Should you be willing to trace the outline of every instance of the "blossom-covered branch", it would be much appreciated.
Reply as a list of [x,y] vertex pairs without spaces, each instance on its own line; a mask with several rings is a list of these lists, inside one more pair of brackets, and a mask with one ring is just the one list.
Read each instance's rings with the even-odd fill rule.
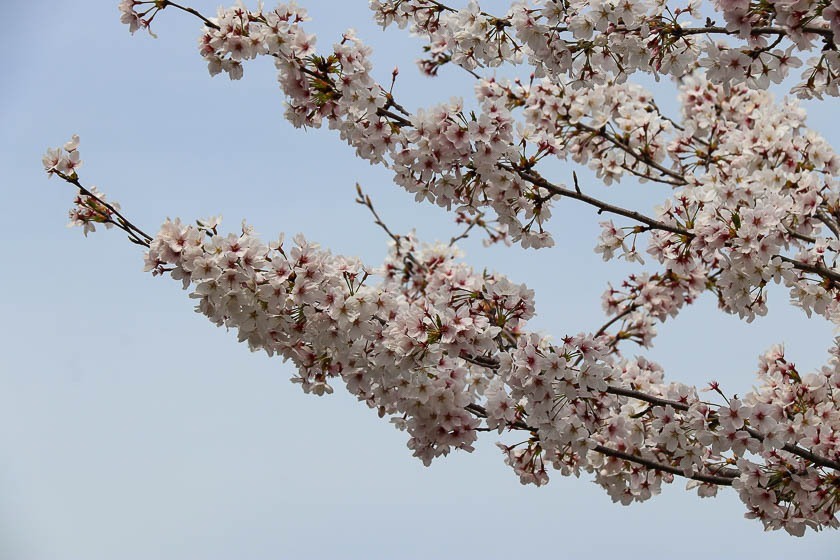
[[[525,246],[546,246],[554,242],[543,226],[551,216],[549,192],[522,177],[537,177],[534,166],[549,154],[590,164],[605,181],[619,180],[625,172],[653,178],[649,170],[666,170],[684,186],[667,201],[663,216],[643,217],[641,224],[657,224],[648,249],[664,266],[675,288],[685,293],[685,283],[712,283],[723,308],[749,319],[766,311],[765,286],[768,280],[785,281],[794,300],[804,308],[830,317],[837,314],[834,302],[835,284],[814,283],[807,274],[831,269],[823,245],[835,256],[834,241],[817,240],[813,235],[833,212],[839,159],[824,141],[804,126],[804,112],[790,104],[775,109],[768,93],[729,84],[726,88],[697,77],[683,78],[683,124],[663,116],[644,89],[628,84],[606,84],[578,90],[560,81],[545,80],[531,87],[482,79],[475,86],[481,114],[466,113],[459,101],[401,117],[384,108],[395,103],[392,93],[371,79],[370,51],[354,35],[345,35],[328,56],[314,53],[314,38],[300,28],[306,14],[300,8],[280,7],[271,12],[250,12],[242,7],[222,11],[203,35],[201,52],[209,61],[211,73],[226,70],[235,78],[242,74],[242,61],[265,53],[274,57],[288,101],[287,115],[296,125],[319,126],[324,120],[339,131],[362,158],[391,167],[397,183],[422,199],[476,213],[487,207],[496,213],[501,229]],[[623,246],[625,237],[642,233],[632,226],[627,234],[604,238],[599,250],[607,257]],[[521,107],[526,127],[520,136],[514,133],[514,113]],[[750,197],[732,197],[733,188],[746,180]],[[764,108],[759,116],[743,110],[745,106]],[[767,203],[762,209],[754,206],[758,194]],[[629,210],[621,214],[638,219],[644,215]],[[800,248],[799,254],[784,255],[788,247]],[[768,279],[757,271],[776,270]],[[725,199],[707,200],[716,191]],[[610,204],[601,200],[595,206],[601,210]],[[743,213],[754,221],[744,226]],[[611,135],[601,132],[607,126],[615,131]],[[791,145],[780,142],[783,131]],[[806,269],[784,259],[808,264]],[[636,260],[637,251],[624,255]],[[567,196],[590,203],[585,197]]]
[[[525,248],[545,248],[555,243],[548,229],[553,210],[567,203],[582,204],[630,223],[604,222],[595,250],[608,260],[616,256],[640,263],[646,254],[659,268],[639,271],[603,294],[607,320],[596,332],[566,336],[557,344],[527,328],[534,311],[533,292],[497,273],[478,273],[462,262],[454,242],[429,246],[388,229],[360,189],[357,202],[366,205],[394,243],[383,266],[371,269],[355,259],[333,255],[301,237],[266,245],[245,225],[239,234],[221,235],[215,218],[190,225],[168,220],[154,238],[143,233],[78,177],[78,140],[47,153],[45,169],[80,189],[71,221],[91,232],[96,223],[119,227],[147,250],[146,270],[178,279],[210,321],[231,328],[252,348],[293,361],[305,392],[325,395],[341,380],[352,394],[409,434],[409,448],[426,464],[456,448],[469,451],[481,431],[527,432],[525,442],[499,445],[522,483],[545,484],[551,470],[567,475],[591,472],[614,500],[626,503],[648,499],[676,477],[685,477],[701,496],[714,495],[719,486],[734,486],[749,512],[767,527],[802,534],[806,528],[837,527],[840,492],[840,349],[833,347],[826,367],[802,376],[777,345],[760,358],[757,387],[739,398],[727,396],[716,382],[708,387],[724,401],[704,401],[696,388],[665,380],[662,368],[644,358],[623,355],[623,341],[649,348],[660,324],[709,291],[724,309],[749,321],[767,312],[767,286],[780,282],[804,311],[840,324],[840,184],[840,159],[825,140],[806,126],[804,111],[792,101],[776,102],[764,88],[785,79],[807,51],[817,48],[794,91],[805,98],[838,95],[840,1],[714,1],[726,25],[698,21],[701,3],[612,0],[515,2],[506,14],[491,15],[472,0],[463,9],[432,0],[373,0],[370,5],[379,24],[406,27],[428,39],[421,68],[433,76],[444,63],[456,63],[475,76],[475,102],[459,99],[411,111],[395,97],[396,71],[387,89],[372,77],[371,50],[352,31],[327,50],[315,50],[316,38],[305,31],[306,12],[296,4],[250,10],[241,4],[212,16],[167,0],[122,0],[119,10],[133,33],[170,6],[203,22],[199,48],[211,74],[242,78],[246,59],[272,57],[287,104],[286,117],[296,126],[334,128],[361,158],[389,168],[397,186],[453,212],[466,229],[483,228],[491,241],[517,242]],[[573,188],[548,178],[541,164],[548,157],[589,166],[607,186],[632,178],[667,190],[661,205],[648,215],[582,191],[575,174]],[[646,90],[625,80],[639,71],[676,78],[683,114],[665,115]],[[512,81],[481,76],[477,68],[527,65],[528,77]]]
[[[840,399],[840,361],[835,357],[823,372],[801,379],[777,348],[768,353],[762,365],[760,389],[717,406],[699,399],[696,389],[676,383],[665,383],[659,366],[642,358],[624,359],[608,344],[607,325],[598,335],[578,334],[557,345],[527,329],[527,320],[534,315],[533,292],[495,273],[478,274],[458,260],[459,254],[451,245],[420,246],[412,236],[393,236],[392,251],[384,265],[372,270],[356,260],[330,254],[298,235],[290,248],[283,239],[265,246],[246,225],[238,235],[221,235],[215,218],[191,226],[168,220],[149,244],[145,269],[155,274],[170,273],[197,299],[197,309],[215,323],[234,329],[251,348],[294,361],[304,391],[320,395],[333,392],[333,384],[340,380],[356,397],[410,435],[409,448],[426,464],[454,449],[471,451],[480,431],[528,430],[530,438],[516,446],[501,445],[508,463],[525,483],[546,484],[549,465],[564,475],[587,471],[618,501],[644,500],[658,493],[660,485],[680,475],[699,485],[701,495],[713,494],[718,486],[735,486],[751,511],[768,525],[799,533],[806,527],[836,526],[837,499],[823,500],[837,494],[839,417],[823,414]],[[70,151],[55,150],[60,164],[79,149],[75,140]],[[820,432],[813,433],[814,421],[799,421],[821,414]],[[89,221],[101,222],[110,212],[102,207]],[[59,175],[77,188],[81,181],[75,176]],[[57,171],[49,160],[47,172]],[[788,406],[794,396],[797,408]]]
[[[724,27],[701,15],[703,4],[698,0],[667,2],[616,0],[587,0],[514,2],[507,14],[495,15],[482,11],[477,1],[471,0],[465,9],[455,9],[430,0],[373,0],[370,5],[382,27],[394,24],[428,38],[428,57],[420,65],[428,74],[436,74],[441,65],[451,62],[470,69],[528,62],[537,72],[559,80],[563,76],[584,87],[595,82],[621,81],[637,72],[685,76],[702,67],[715,82],[740,82],[761,89],[784,80],[791,69],[802,66],[801,54],[821,48],[819,55],[808,57],[801,81],[794,89],[801,97],[837,96],[840,61],[836,47],[840,41],[840,4],[835,0],[789,2],[783,1],[717,0],[713,2],[726,23]],[[719,39],[741,39],[733,45]],[[777,48],[786,39],[786,49]]]

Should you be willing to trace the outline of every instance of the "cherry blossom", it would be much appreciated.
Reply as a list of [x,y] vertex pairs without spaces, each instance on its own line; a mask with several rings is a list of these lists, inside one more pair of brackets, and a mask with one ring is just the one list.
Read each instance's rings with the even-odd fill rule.
[[[168,220],[151,236],[122,216],[119,206],[79,179],[79,137],[43,156],[44,169],[78,189],[71,220],[88,234],[98,222],[121,230],[145,249],[145,271],[177,279],[209,321],[233,331],[251,349],[292,361],[297,372],[292,381],[309,394],[329,395],[340,385],[408,436],[407,447],[426,465],[455,450],[471,451],[481,432],[496,432],[504,460],[524,484],[546,485],[552,475],[590,474],[614,501],[626,504],[649,499],[680,477],[703,498],[731,485],[746,507],[746,516],[791,534],[840,526],[840,340],[830,349],[827,364],[816,372],[800,373],[777,344],[760,356],[754,389],[735,397],[713,381],[706,391],[666,379],[662,367],[642,355],[630,356],[626,342],[649,349],[660,326],[710,291],[723,311],[750,321],[768,312],[768,285],[781,284],[802,312],[840,324],[840,158],[822,137],[807,127],[805,111],[792,99],[776,100],[767,87],[784,82],[792,69],[803,68],[802,81],[791,89],[801,97],[838,96],[838,2],[834,1],[713,1],[717,19],[701,21],[702,3],[611,0],[514,2],[506,13],[489,14],[474,0],[459,9],[433,0],[372,0],[369,5],[378,24],[406,28],[426,41],[420,69],[432,76],[445,64],[455,64],[474,77],[473,99],[454,98],[409,111],[394,94],[398,71],[387,88],[372,77],[371,49],[351,30],[324,50],[306,29],[307,11],[295,4],[251,10],[241,3],[209,17],[170,1],[121,1],[121,20],[135,33],[168,7],[192,15],[203,23],[198,48],[211,73],[242,79],[247,61],[272,56],[286,103],[286,118],[297,127],[329,127],[361,158],[389,169],[396,185],[453,213],[466,231],[449,243],[429,243],[391,231],[359,188],[359,199],[391,239],[389,254],[379,267],[329,252],[301,235],[265,244],[246,223],[235,233],[220,233],[220,219]],[[547,230],[553,216],[577,203],[606,214],[594,249],[606,260],[618,258],[647,266],[604,292],[602,302],[607,318],[601,329],[551,338],[528,326],[536,312],[534,292],[495,271],[476,271],[464,263],[455,243],[473,230],[484,230],[488,239],[540,250],[558,243]],[[588,166],[602,183],[621,189],[630,181],[660,185],[666,196],[652,212],[644,213],[593,196],[573,172],[570,185],[547,177],[546,157]],[[638,71],[676,80],[681,114],[666,115],[648,91],[630,81]],[[503,66],[528,73],[519,79],[496,77],[488,69]]]

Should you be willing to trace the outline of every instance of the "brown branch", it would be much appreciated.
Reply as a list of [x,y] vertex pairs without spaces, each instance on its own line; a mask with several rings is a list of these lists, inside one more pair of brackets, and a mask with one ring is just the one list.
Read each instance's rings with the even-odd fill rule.
[[626,171],[637,177],[648,180],[663,184],[674,186],[681,186],[686,183],[666,179],[661,177],[654,177],[649,174],[634,169],[625,163],[622,163],[618,165]]
[[[116,208],[93,193],[81,184],[76,176],[69,176],[57,170],[52,170],[62,179],[78,188],[82,194],[95,200],[101,204],[113,214],[119,218],[120,222],[110,220],[110,222],[133,236],[140,236],[145,242],[146,247],[153,239],[153,238],[131,222],[120,213]],[[108,218],[107,215],[102,217]]]
[[[691,475],[686,475],[682,469],[626,453],[597,444],[592,449],[601,454],[621,459],[644,466],[652,470],[661,471],[706,483],[724,486],[731,486],[733,479],[739,477],[739,472],[734,469],[727,469],[719,475],[709,475],[696,473]],[[464,408],[476,416],[482,418],[487,418],[487,411],[483,406],[472,403]],[[507,424],[510,429],[526,430],[537,434],[538,430],[522,422],[513,422]]]
[[708,475],[696,473],[691,475],[686,475],[682,469],[668,465],[663,464],[634,455],[626,453],[606,447],[602,445],[597,445],[592,449],[599,453],[642,465],[652,470],[666,472],[675,475],[710,484],[722,486],[731,486],[734,479],[740,475],[740,472],[734,469],[727,469],[718,471],[720,475]]
[[[675,410],[687,411],[690,407],[684,403],[653,396],[639,391],[617,387],[609,386],[606,392],[610,394],[618,395],[638,399],[656,406],[672,406]],[[817,465],[835,470],[840,471],[840,462],[824,457],[815,454],[811,451],[794,444],[787,443],[781,449],[812,462]],[[764,436],[755,429],[745,425],[744,430],[752,437],[760,441],[764,441]]]
[[809,243],[813,244],[817,242],[817,239],[814,237],[798,233],[789,227],[785,225],[785,229],[788,234],[793,238]]
[[596,338],[606,332],[608,328],[618,321],[622,319],[640,307],[639,305],[634,303],[629,305],[619,313],[609,320],[599,328],[596,332],[594,336]]
[[837,223],[827,213],[822,210],[818,208],[815,214],[816,218],[830,229],[835,236],[840,238],[840,228]]
[[[465,407],[467,411],[478,417],[486,419],[488,415],[485,407],[475,403],[471,403]],[[533,433],[537,433],[539,429],[529,426],[521,421],[506,423],[506,424],[510,429],[525,430]]]
[[633,157],[663,174],[672,178],[677,186],[685,185],[687,182],[683,175],[665,167],[655,161],[650,157],[635,150],[627,143],[621,140],[617,137],[604,130],[595,128],[582,123],[574,123],[573,126],[581,130],[587,131],[596,136],[603,138]]
[[485,367],[489,369],[496,370],[499,366],[499,362],[494,358],[489,357],[485,356],[474,356],[463,354],[460,357],[466,361],[473,364],[481,367]]
[[218,25],[214,23],[199,12],[193,8],[183,6],[169,0],[162,0],[162,8],[169,6],[171,6],[178,9],[193,15],[197,17],[204,22],[206,26],[217,30],[220,29]]
[[778,256],[782,261],[790,263],[797,269],[807,272],[814,273],[836,282],[840,283],[840,273],[835,272],[835,271],[816,264],[810,264],[794,259],[780,255]]
[[621,396],[637,399],[656,406],[672,406],[675,410],[685,411],[689,410],[689,406],[685,403],[680,402],[654,396],[636,390],[613,386],[608,386],[606,393]]
[[598,208],[598,213],[606,212],[627,217],[644,224],[649,228],[666,231],[691,238],[694,234],[683,228],[658,221],[638,212],[625,209],[584,194],[576,190],[570,190],[551,183],[535,172],[502,165],[502,168],[516,173],[522,178],[536,186],[546,189],[552,194],[572,198]]
[[[604,393],[637,399],[655,406],[670,406],[677,410],[685,412],[689,410],[689,405],[685,403],[651,395],[637,390],[609,385]],[[817,465],[836,470],[840,473],[840,462],[818,455],[797,445],[788,443],[783,446],[782,450],[812,462]],[[498,361],[490,358],[473,358],[466,360],[477,365],[494,369],[499,367]],[[763,441],[764,437],[758,431],[746,425],[744,429],[753,438]],[[521,423],[515,423],[514,427],[531,431],[536,431],[536,429]]]
[[[716,26],[709,26],[701,28],[688,28],[676,27],[672,33],[677,36],[704,34],[713,34],[736,35],[741,33],[737,30],[730,30],[724,27]],[[785,29],[777,27],[764,26],[766,27],[755,27],[750,30],[750,35],[778,35],[787,36],[791,33]],[[805,26],[800,29],[806,33],[815,34],[830,38],[833,36],[831,29],[827,28],[810,26]]]
[[[809,450],[801,447],[797,445],[788,443],[782,447],[783,450],[800,457],[820,466],[833,469],[840,472],[840,462],[829,459],[815,454]],[[744,426],[744,430],[748,432],[750,436],[760,441],[764,441],[764,436],[755,429],[748,426]]]
[[411,126],[411,121],[404,117],[396,114],[390,111],[383,108],[379,108],[376,113],[377,115],[385,117],[390,119],[394,121],[397,125],[402,126]]
[[459,11],[442,3],[436,0],[426,0],[428,3],[433,5],[437,7],[442,11],[456,12]]

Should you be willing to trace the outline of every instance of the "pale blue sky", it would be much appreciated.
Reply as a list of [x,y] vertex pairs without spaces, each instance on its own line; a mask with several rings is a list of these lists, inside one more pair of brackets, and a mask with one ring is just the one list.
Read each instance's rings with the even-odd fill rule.
[[[554,478],[547,488],[522,487],[488,436],[473,454],[458,453],[425,469],[405,448],[405,436],[338,389],[330,398],[310,398],[289,382],[290,365],[248,351],[235,337],[192,312],[192,303],[176,282],[142,274],[142,252],[115,232],[99,232],[88,239],[64,226],[73,194],[66,184],[45,179],[39,162],[44,150],[80,133],[84,181],[109,193],[139,225],[153,231],[167,215],[191,219],[222,212],[231,230],[245,217],[267,238],[300,232],[338,252],[361,256],[367,263],[381,263],[386,240],[362,208],[353,204],[355,180],[361,182],[395,230],[416,228],[424,239],[449,238],[455,230],[444,210],[418,205],[389,181],[388,171],[360,162],[331,131],[297,131],[285,122],[272,66],[264,60],[247,66],[244,80],[211,79],[195,49],[198,23],[182,13],[163,13],[155,23],[160,39],[130,35],[117,19],[116,0],[18,2],[0,43],[6,58],[0,94],[0,161],[6,262],[0,288],[0,558],[14,560],[353,558],[505,558],[515,554],[545,554],[555,557],[791,558],[837,558],[840,534],[831,532],[795,539],[743,519],[743,508],[732,491],[702,502],[679,481],[648,503],[622,508],[587,479]],[[809,321],[774,291],[770,316],[750,326],[717,312],[710,296],[664,327],[651,357],[664,365],[671,378],[695,384],[718,378],[731,393],[750,388],[758,354],[775,342],[786,342],[790,357],[804,370],[821,365],[834,332],[825,322]],[[476,239],[464,245],[473,264],[498,270],[536,290],[539,316],[533,326],[558,336],[596,328],[603,320],[599,297],[608,280],[619,281],[629,268],[603,262],[591,251],[598,232],[595,214],[569,201],[558,206],[551,226],[560,247],[540,252],[482,248]],[[329,45],[350,25],[374,47],[378,74],[384,81],[397,62],[402,70],[395,94],[412,109],[471,92],[468,82],[454,70],[433,81],[420,77],[414,67],[420,43],[395,30],[383,33],[372,25],[365,1],[306,1],[321,45]],[[660,187],[629,184],[602,190],[589,181],[589,188],[635,208],[647,209],[665,194]],[[838,146],[837,100],[808,105],[814,125]],[[571,168],[555,164],[546,173],[567,182]],[[662,85],[661,105],[673,109],[673,91]],[[216,0],[195,0],[194,7],[215,12]]]

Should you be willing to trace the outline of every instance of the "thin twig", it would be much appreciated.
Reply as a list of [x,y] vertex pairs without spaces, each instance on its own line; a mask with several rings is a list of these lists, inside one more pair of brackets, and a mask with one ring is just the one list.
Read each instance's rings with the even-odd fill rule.
[[360,183],[356,183],[356,188],[358,196],[355,201],[356,202],[366,207],[370,211],[374,218],[374,223],[383,229],[390,238],[396,243],[398,248],[401,246],[401,236],[394,234],[384,222],[383,222],[375,209],[369,196],[363,193]]
[[[364,194],[360,184],[356,182],[356,188],[358,196],[355,202],[366,207],[370,211],[374,218],[374,223],[385,231],[388,236],[395,242],[397,255],[400,255],[402,251],[402,242],[403,236],[393,233],[380,217],[373,205],[372,201],[368,195]],[[421,267],[421,264],[410,251],[405,253],[406,258],[416,265]]]
[[[128,233],[135,233],[145,239],[147,243],[152,241],[154,238],[146,233],[127,219],[113,206],[100,198],[82,185],[79,181],[77,177],[69,176],[59,171],[55,170],[53,171],[64,180],[78,188],[83,195],[94,199],[105,207],[120,219],[125,226],[124,230]],[[112,222],[120,228],[120,223]]]
[[193,15],[197,17],[203,21],[206,26],[217,30],[220,29],[218,25],[214,23],[199,12],[193,8],[183,6],[169,0],[163,0],[163,7],[170,6],[178,9]]
[[450,247],[454,246],[457,242],[468,237],[471,230],[477,225],[478,221],[482,219],[483,214],[480,214],[471,220],[468,216],[469,224],[461,234],[451,237],[449,244]]
[[596,338],[606,332],[608,328],[618,321],[622,319],[637,309],[639,305],[634,303],[628,306],[599,328],[596,332],[594,336]]

